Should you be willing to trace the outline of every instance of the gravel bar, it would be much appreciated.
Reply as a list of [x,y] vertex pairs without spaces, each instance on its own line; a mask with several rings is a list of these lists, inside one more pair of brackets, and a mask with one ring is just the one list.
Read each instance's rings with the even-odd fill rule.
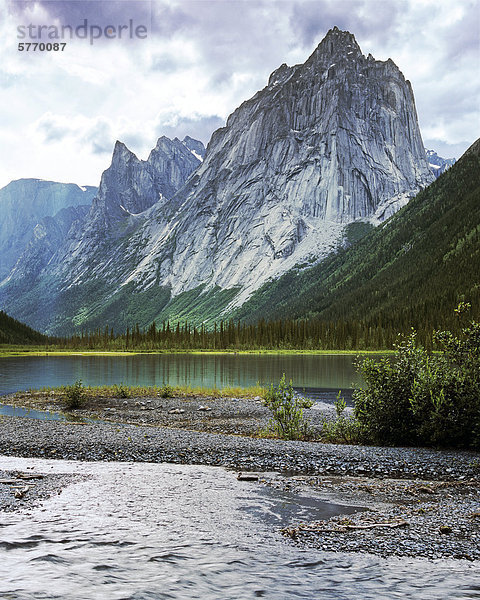
[[14,417],[3,417],[0,421],[0,454],[26,457],[53,458],[88,461],[105,460],[180,463],[230,467],[238,470],[271,471],[293,474],[328,474],[399,478],[419,478],[429,480],[461,481],[480,477],[480,454],[472,452],[448,451],[414,448],[387,448],[326,444],[311,442],[285,441],[200,432],[183,429],[106,423],[87,424],[37,420]]

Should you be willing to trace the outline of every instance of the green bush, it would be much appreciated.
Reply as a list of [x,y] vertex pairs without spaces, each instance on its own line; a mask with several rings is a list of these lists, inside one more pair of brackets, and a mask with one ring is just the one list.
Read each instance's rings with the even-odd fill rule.
[[462,329],[462,337],[457,337],[448,331],[434,333],[433,339],[441,348],[441,353],[430,355],[421,347],[417,347],[414,332],[398,347],[393,361],[386,359],[377,362],[370,359],[364,360],[358,365],[366,386],[354,392],[355,415],[363,431],[371,442],[388,445],[430,445],[448,447],[480,448],[480,324],[473,321],[469,327]]
[[356,365],[363,379],[364,388],[354,390],[355,416],[368,439],[374,443],[389,445],[413,444],[417,442],[416,425],[416,419],[411,409],[411,394],[412,388],[425,357],[425,351],[415,346],[415,333],[412,333],[404,342],[397,346],[396,356],[394,360],[385,357],[379,361],[369,358],[365,359]]
[[284,373],[278,386],[271,384],[264,397],[264,404],[272,412],[273,418],[269,421],[266,433],[270,433],[283,439],[291,440],[298,439],[307,439],[311,436],[308,424],[303,415],[303,408],[311,407],[313,403],[309,400],[297,396],[294,391],[292,381],[286,384]]
[[159,393],[158,393],[160,397],[165,398],[169,398],[174,397],[174,391],[175,391],[173,387],[167,384],[165,384],[160,388]]
[[357,420],[353,415],[348,417],[345,413],[346,405],[345,399],[341,395],[340,390],[334,404],[336,412],[336,418],[333,420],[324,420],[322,427],[322,431],[321,436],[323,441],[334,443],[345,443],[350,444],[359,443],[362,438],[362,428]]
[[113,393],[115,397],[124,399],[129,398],[131,397],[131,393],[129,388],[123,384],[117,385],[119,384],[115,384],[111,387],[113,388]]
[[83,405],[86,399],[86,392],[81,381],[77,380],[74,384],[67,386],[63,387],[63,391],[65,398],[65,407],[70,410],[78,409]]

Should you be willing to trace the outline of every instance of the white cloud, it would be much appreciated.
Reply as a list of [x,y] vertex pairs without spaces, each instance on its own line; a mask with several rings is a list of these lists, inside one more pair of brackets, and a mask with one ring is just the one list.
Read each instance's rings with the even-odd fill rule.
[[[64,52],[24,53],[16,51],[16,30],[20,13],[12,11],[12,1],[0,0],[0,149],[0,186],[20,177],[39,177],[97,185],[102,171],[107,168],[115,139],[122,139],[138,156],[146,156],[159,135],[197,136],[207,142],[212,130],[222,125],[230,112],[265,85],[269,74],[282,63],[293,64],[304,61],[334,24],[355,34],[364,54],[371,52],[377,59],[393,58],[413,85],[421,127],[427,142],[460,152],[478,135],[480,86],[477,74],[479,69],[479,0],[389,0],[227,0],[153,0],[149,38],[135,43],[107,42],[92,45],[78,40],[69,42]],[[57,1],[51,23],[65,22],[71,9],[78,14],[83,3]],[[26,18],[41,24],[49,17],[45,7],[38,1]],[[119,11],[118,20],[126,4],[108,3]]]

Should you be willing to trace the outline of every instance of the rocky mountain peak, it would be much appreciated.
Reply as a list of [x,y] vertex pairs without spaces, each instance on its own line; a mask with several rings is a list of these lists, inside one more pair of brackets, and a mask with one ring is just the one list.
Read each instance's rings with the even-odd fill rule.
[[317,260],[340,245],[344,226],[358,219],[382,222],[432,180],[422,143],[411,88],[393,61],[366,60],[352,33],[333,28],[304,64],[291,67],[283,64],[273,72],[266,87],[244,102],[227,120],[226,127],[217,130],[210,140],[208,155],[196,174],[176,196],[175,201],[181,210],[163,230],[151,253],[127,280],[142,284],[154,272],[159,274],[158,284],[168,286],[174,295],[202,285],[227,289],[236,286],[243,288],[236,301],[240,303],[255,289],[270,277],[276,277],[296,264]]
[[140,214],[159,202],[163,205],[168,200],[174,196],[189,176],[201,163],[185,146],[177,137],[173,140],[161,135],[146,161],[138,159],[136,155],[128,149],[124,143],[117,141],[114,148],[111,165],[102,175],[98,194],[94,201],[87,225],[89,231],[97,231],[116,230],[118,222]]
[[187,135],[182,142],[194,155],[202,161],[205,157],[206,149],[204,145],[201,141],[194,139]]
[[456,158],[443,158],[439,156],[434,150],[425,149],[428,162],[431,170],[435,177],[438,177],[448,169],[456,162]]
[[114,149],[112,156],[112,160],[111,165],[116,165],[125,164],[132,160],[139,160],[134,153],[128,149],[126,145],[122,141],[117,140],[115,144]]
[[360,48],[353,34],[347,31],[339,30],[336,26],[329,30],[325,37],[319,44],[314,52],[306,63],[307,67],[310,63],[321,64],[327,67],[340,60],[351,60],[360,57],[364,58]]

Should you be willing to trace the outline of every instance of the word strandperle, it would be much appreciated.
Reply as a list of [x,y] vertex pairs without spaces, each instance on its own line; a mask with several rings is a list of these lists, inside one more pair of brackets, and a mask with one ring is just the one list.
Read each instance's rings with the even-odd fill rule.
[[33,24],[17,26],[17,38],[22,39],[39,40],[46,39],[50,40],[81,39],[88,39],[92,46],[96,40],[103,39],[146,39],[149,31],[145,25],[135,25],[132,19],[128,20],[128,24],[100,26],[95,24],[89,24],[87,19],[84,19],[83,23],[77,26],[65,25],[39,25]]

